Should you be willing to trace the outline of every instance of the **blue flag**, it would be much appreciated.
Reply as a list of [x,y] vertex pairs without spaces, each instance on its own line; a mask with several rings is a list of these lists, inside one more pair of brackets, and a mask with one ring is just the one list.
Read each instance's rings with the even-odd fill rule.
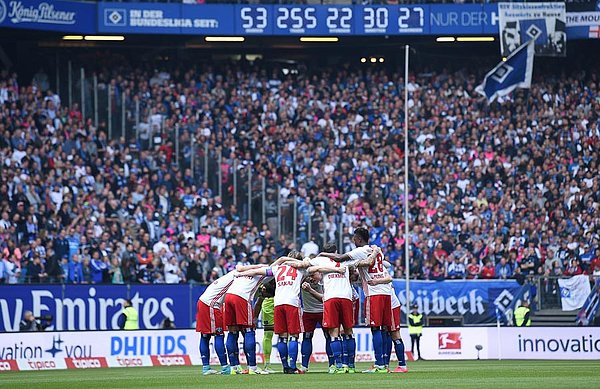
[[504,96],[510,93],[516,88],[530,88],[532,76],[534,55],[535,53],[534,44],[535,40],[531,39],[516,50],[504,61],[500,63],[485,76],[483,83],[476,87],[475,91],[487,98],[489,102],[493,102],[496,98]]

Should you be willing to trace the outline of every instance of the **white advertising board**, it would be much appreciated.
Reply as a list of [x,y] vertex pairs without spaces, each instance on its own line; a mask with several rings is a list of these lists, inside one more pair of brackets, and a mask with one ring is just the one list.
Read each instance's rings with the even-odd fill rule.
[[[140,331],[89,331],[22,333],[0,333],[0,371],[15,370],[29,370],[150,366],[195,365],[201,364],[198,346],[199,335],[193,330],[144,330]],[[421,344],[422,357],[430,360],[459,359],[497,359],[600,359],[600,328],[592,327],[532,327],[526,328],[504,327],[499,330],[494,327],[479,327],[471,328],[461,327],[441,328],[424,328]],[[369,328],[355,328],[357,361],[373,361],[371,334]],[[318,329],[313,336],[313,361],[326,362],[325,341],[322,331]],[[262,363],[262,349],[263,331],[258,329],[256,338],[257,362]],[[408,361],[412,360],[409,334],[403,329],[402,334],[406,347]],[[273,363],[279,362],[275,346],[271,358]],[[243,350],[241,336],[239,350]],[[273,345],[276,345],[277,337],[273,337]],[[482,348],[478,354],[477,345]],[[215,355],[212,362],[218,362]]]

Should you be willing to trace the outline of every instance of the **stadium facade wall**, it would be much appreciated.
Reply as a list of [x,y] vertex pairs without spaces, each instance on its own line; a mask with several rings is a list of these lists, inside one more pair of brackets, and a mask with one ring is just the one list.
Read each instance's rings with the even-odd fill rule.
[[[198,334],[193,330],[142,330],[138,331],[95,331],[0,334],[0,371],[63,369],[76,369],[118,367],[192,365],[201,365],[198,347]],[[503,327],[499,329],[495,328],[424,328],[421,347],[424,358],[432,360],[457,359],[472,360],[478,358],[476,346],[482,345],[479,358],[484,359],[600,359],[600,329],[591,327],[559,328],[552,327],[518,328]],[[373,361],[370,330],[365,328],[356,328],[357,361]],[[314,347],[313,362],[326,362],[325,341],[319,328],[314,337]],[[257,341],[258,363],[262,363],[262,330],[257,330]],[[403,328],[402,335],[408,350],[410,342],[407,331]],[[276,348],[272,355],[272,363],[278,363]],[[407,358],[412,361],[412,355],[407,351]],[[217,363],[216,357],[212,362]]]

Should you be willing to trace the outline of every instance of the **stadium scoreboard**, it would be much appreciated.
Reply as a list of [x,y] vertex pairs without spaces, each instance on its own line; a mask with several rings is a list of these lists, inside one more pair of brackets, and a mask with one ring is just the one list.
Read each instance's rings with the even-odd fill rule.
[[428,15],[425,7],[417,5],[404,5],[402,6],[367,6],[363,7],[337,6],[238,6],[236,10],[235,27],[237,34],[305,35],[376,35],[419,34],[428,33],[429,29],[425,22]]
[[197,34],[285,36],[338,36],[462,34],[498,34],[498,9],[496,4],[446,5],[442,4],[388,5],[263,5],[259,4],[239,5],[204,5],[129,3],[98,3],[98,30],[103,33],[138,33]]
[[[24,0],[14,1],[0,0],[0,28],[13,28],[63,32],[71,34],[154,34],[223,36],[393,36],[422,36],[499,35],[501,10],[498,3],[474,4],[448,4],[348,5],[208,4],[199,5],[176,3],[122,2],[88,2],[53,0]],[[597,21],[600,17],[600,11],[595,2],[585,9],[568,9],[571,3],[567,3],[566,17],[560,17],[558,23],[551,18],[542,18],[536,22],[548,31],[565,30],[569,39],[588,39],[600,37]],[[553,3],[539,3],[543,7]]]

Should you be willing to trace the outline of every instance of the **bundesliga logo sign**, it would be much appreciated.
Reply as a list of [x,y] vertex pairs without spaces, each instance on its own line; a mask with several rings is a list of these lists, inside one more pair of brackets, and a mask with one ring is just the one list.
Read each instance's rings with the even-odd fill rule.
[[442,332],[438,334],[438,350],[461,350],[462,347],[461,342],[461,332]]

